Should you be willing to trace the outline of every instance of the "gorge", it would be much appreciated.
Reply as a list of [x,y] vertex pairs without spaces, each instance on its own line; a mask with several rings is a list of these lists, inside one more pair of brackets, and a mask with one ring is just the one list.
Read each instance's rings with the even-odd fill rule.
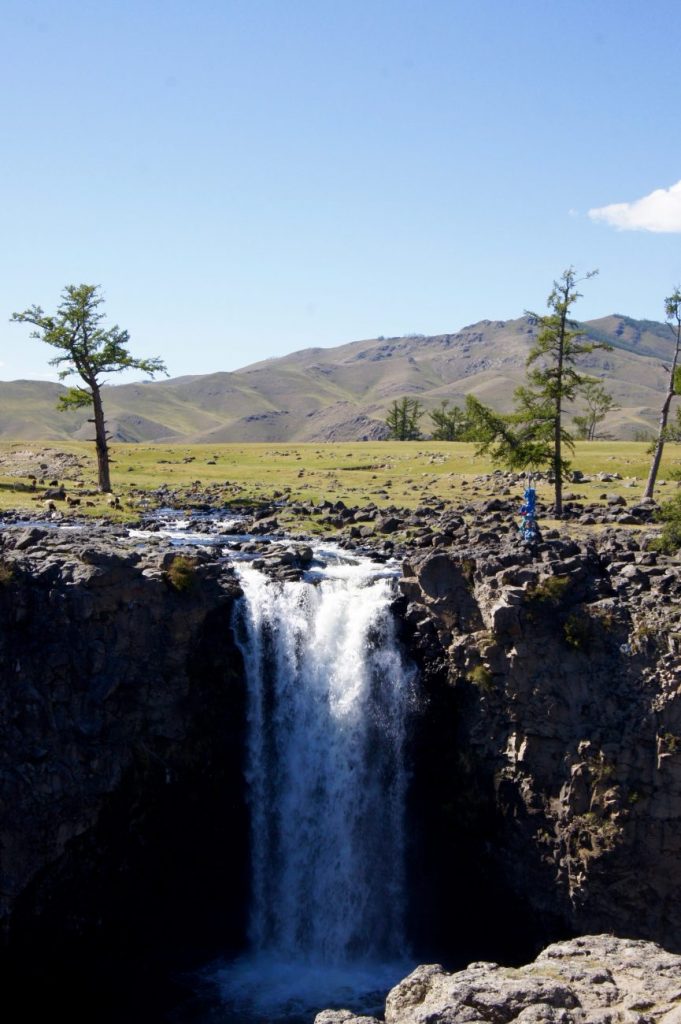
[[[245,954],[307,960],[401,962],[384,990],[416,963],[438,958],[452,968],[480,958],[519,964],[551,940],[596,930],[658,941],[671,951],[681,951],[681,701],[678,690],[679,562],[656,555],[624,531],[605,531],[597,542],[548,537],[532,551],[515,543],[510,504],[479,515],[473,528],[448,508],[429,510],[434,541],[405,552],[398,589],[391,580],[400,568],[346,548],[346,566],[300,542],[267,537],[262,516],[237,527],[218,523],[180,547],[159,533],[138,537],[121,528],[55,529],[46,524],[6,525],[2,532],[0,659],[3,676],[2,915],[6,961],[24,998],[98,1003],[97,1020],[201,1020],[205,1006],[177,976],[200,967],[208,990],[234,999],[240,977],[224,963]],[[341,1004],[328,989],[317,1005]],[[361,800],[346,802],[348,777]],[[184,576],[172,570],[182,558],[192,567]],[[308,860],[309,844],[322,853]]]

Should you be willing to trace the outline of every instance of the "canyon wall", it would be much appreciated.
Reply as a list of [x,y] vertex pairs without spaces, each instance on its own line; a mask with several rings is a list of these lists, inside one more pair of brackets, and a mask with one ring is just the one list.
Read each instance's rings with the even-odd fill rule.
[[244,699],[241,658],[231,639],[231,610],[238,587],[233,574],[208,553],[193,552],[187,562],[167,544],[131,539],[115,528],[72,530],[11,527],[0,532],[0,793],[0,920],[8,961],[18,975],[51,963],[61,976],[71,961],[79,979],[88,975],[87,956],[100,963],[104,955],[145,958],[147,973],[153,958],[191,942],[197,953],[244,942],[244,894],[248,887],[248,828],[242,781]]
[[[428,696],[420,755],[428,762],[427,785],[419,791],[425,831],[434,836],[428,864],[441,882],[437,900],[473,922],[484,907],[485,880],[511,900],[513,918],[495,926],[506,930],[517,947],[523,934],[540,943],[570,933],[609,931],[622,935],[653,940],[681,951],[681,577],[678,561],[643,550],[632,537],[608,533],[596,544],[554,538],[530,550],[502,532],[488,531],[485,543],[417,552],[407,560],[402,587],[411,646],[420,656]],[[493,929],[493,913],[482,926]]]

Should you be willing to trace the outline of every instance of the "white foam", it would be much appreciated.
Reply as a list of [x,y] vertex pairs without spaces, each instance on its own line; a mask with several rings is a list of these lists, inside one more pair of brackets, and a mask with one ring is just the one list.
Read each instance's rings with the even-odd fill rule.
[[274,1020],[324,1005],[360,1007],[380,1001],[387,989],[409,970],[405,936],[405,858],[404,807],[406,784],[404,744],[414,673],[400,656],[390,611],[394,584],[366,559],[352,564],[334,563],[320,582],[274,582],[248,565],[239,569],[243,591],[237,631],[245,662],[248,687],[248,781],[252,828],[252,905],[250,919],[251,955],[220,971],[217,979],[226,1001],[243,1012]]

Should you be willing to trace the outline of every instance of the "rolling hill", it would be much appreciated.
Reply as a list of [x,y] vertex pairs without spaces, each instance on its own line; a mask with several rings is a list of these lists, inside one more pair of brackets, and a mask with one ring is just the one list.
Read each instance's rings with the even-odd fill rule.
[[[312,348],[247,366],[241,370],[106,387],[103,395],[111,437],[120,441],[238,442],[243,441],[320,441],[375,439],[385,436],[385,413],[393,400],[406,395],[418,398],[428,410],[446,399],[459,404],[469,392],[499,410],[508,411],[513,405],[513,389],[524,379],[525,361],[537,329],[527,317],[506,321],[481,321],[456,333],[429,337],[415,335],[359,341],[333,348]],[[673,351],[673,335],[666,324],[613,315],[582,324],[591,340],[609,343],[610,350],[596,350],[581,361],[582,370],[603,380],[621,408],[610,414],[602,429],[610,436],[628,438],[653,429],[667,382],[666,368]],[[0,382],[0,437],[27,440],[83,439],[92,436],[86,409],[61,414],[55,407],[62,385],[35,381]],[[421,424],[427,432],[427,416]]]

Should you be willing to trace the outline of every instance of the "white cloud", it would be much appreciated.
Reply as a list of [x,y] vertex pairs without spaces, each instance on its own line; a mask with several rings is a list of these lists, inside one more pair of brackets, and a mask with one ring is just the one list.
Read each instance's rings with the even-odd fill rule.
[[670,233],[681,232],[681,180],[666,189],[657,189],[642,198],[626,203],[617,203],[589,210],[589,217],[593,220],[602,221],[621,230],[641,230],[659,233]]

